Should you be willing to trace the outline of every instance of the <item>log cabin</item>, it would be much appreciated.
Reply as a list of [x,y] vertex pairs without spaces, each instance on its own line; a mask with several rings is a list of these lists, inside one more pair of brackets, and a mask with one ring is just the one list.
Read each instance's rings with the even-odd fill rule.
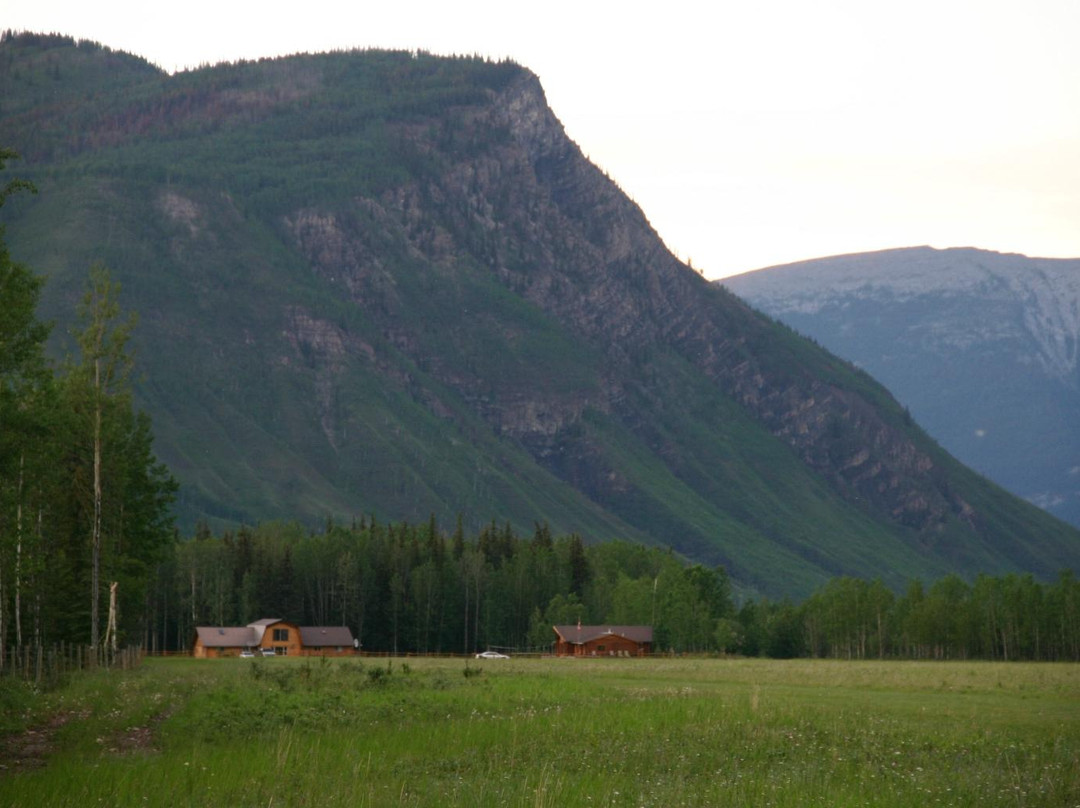
[[650,653],[653,639],[653,630],[651,626],[584,626],[580,624],[574,625],[558,625],[553,627],[556,634],[555,652],[556,656],[583,656],[594,657],[645,656]]

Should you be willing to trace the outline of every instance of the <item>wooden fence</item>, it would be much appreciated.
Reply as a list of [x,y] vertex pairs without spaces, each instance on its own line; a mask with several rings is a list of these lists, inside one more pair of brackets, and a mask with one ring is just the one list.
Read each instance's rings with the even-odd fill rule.
[[86,645],[60,643],[48,646],[40,645],[10,646],[0,656],[0,675],[13,676],[40,687],[54,684],[67,674],[76,671],[103,668],[107,669],[128,670],[138,665],[142,657],[141,646],[128,646],[115,652],[105,647],[94,648]]

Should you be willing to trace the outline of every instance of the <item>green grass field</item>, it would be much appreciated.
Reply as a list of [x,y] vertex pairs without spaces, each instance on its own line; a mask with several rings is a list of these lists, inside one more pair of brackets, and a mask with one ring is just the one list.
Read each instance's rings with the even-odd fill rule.
[[277,659],[203,661],[149,659],[133,674],[87,674],[37,701],[23,719],[37,734],[11,734],[3,747],[7,769],[0,776],[0,805],[7,806],[300,806],[458,805],[463,806],[874,806],[1080,806],[1080,669],[1076,665],[663,659],[643,660],[323,660]]

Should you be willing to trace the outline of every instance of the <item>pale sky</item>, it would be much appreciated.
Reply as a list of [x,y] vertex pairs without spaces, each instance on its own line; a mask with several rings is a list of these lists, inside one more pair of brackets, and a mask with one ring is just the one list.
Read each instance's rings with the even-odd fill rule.
[[0,29],[63,33],[140,55],[170,71],[237,59],[351,48],[382,47],[511,58],[538,73],[554,111],[581,149],[633,197],[673,252],[714,278],[769,265],[844,253],[917,245],[970,246],[1044,257],[1080,257],[1080,2],[1076,0],[761,0],[643,3],[632,0],[553,0],[527,5],[491,0],[424,0],[188,1],[168,4],[134,0],[0,0]]

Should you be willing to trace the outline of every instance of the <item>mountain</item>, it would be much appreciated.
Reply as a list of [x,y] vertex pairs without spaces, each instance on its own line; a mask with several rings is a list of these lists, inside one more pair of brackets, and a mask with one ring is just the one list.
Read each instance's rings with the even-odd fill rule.
[[983,480],[940,450],[872,378],[756,312],[672,257],[637,207],[568,140],[535,75],[515,64],[397,52],[348,52],[221,65],[169,76],[138,58],[61,37],[23,34],[0,41],[0,141],[23,154],[17,170],[41,190],[3,208],[12,255],[47,276],[45,314],[58,320],[57,353],[89,265],[101,259],[123,285],[124,306],[138,311],[139,401],[154,419],[157,451],[182,484],[178,513],[185,527],[199,517],[220,525],[288,517],[313,522],[375,512],[379,518],[482,524],[494,518],[530,532],[537,520],[594,541],[617,537],[660,544],[706,564],[723,564],[745,592],[804,595],[835,574],[878,576],[898,587],[910,576],[1025,570],[1048,576],[1080,558],[1080,534]]
[[724,280],[724,285],[756,306],[859,366],[884,383],[912,413],[916,420],[951,453],[1002,486],[1077,526],[1080,520],[1080,260],[1041,259],[969,249],[938,250],[922,247],[829,258],[762,270]]

